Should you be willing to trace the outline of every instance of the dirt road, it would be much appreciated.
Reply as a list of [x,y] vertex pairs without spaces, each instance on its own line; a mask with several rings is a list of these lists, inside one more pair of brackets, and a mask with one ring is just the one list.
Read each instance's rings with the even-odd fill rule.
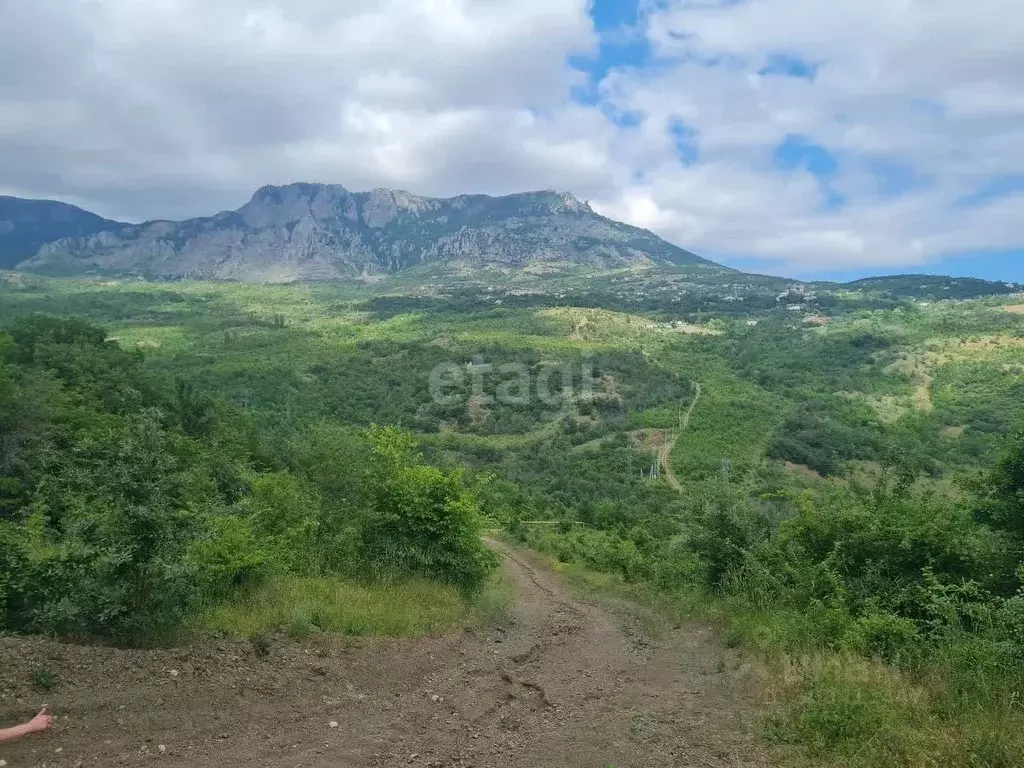
[[683,488],[671,466],[671,453],[680,437],[688,428],[693,413],[699,402],[702,392],[702,387],[699,382],[693,381],[694,397],[686,411],[680,418],[678,430],[664,444],[658,452],[658,460],[662,474],[671,486],[678,492],[682,492]]
[[[756,717],[745,668],[737,653],[723,647],[708,627],[688,626],[651,637],[633,630],[640,608],[623,605],[613,611],[579,601],[559,578],[528,553],[497,545],[517,595],[511,618],[503,627],[439,638],[361,641],[325,637],[300,642],[280,639],[267,659],[258,659],[248,643],[212,644],[179,650],[135,651],[65,646],[43,640],[0,638],[0,723],[13,723],[48,702],[59,720],[55,731],[0,748],[9,768],[111,766],[328,768],[404,766],[443,768],[604,768],[763,766],[768,764],[752,733]],[[33,687],[32,672],[41,665],[52,669],[56,684],[45,696]]]

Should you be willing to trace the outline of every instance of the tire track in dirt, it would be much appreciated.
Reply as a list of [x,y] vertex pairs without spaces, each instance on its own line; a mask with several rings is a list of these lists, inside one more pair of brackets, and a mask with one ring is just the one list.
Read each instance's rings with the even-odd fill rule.
[[[45,702],[53,706],[59,724],[51,734],[0,747],[9,768],[46,765],[50,768],[133,766],[248,768],[389,768],[396,765],[429,768],[623,768],[770,765],[752,733],[758,710],[741,656],[723,647],[711,628],[695,624],[647,638],[634,628],[648,619],[640,607],[622,602],[610,609],[583,602],[532,553],[489,542],[502,556],[504,571],[515,590],[515,606],[502,626],[443,637],[395,640],[319,637],[300,642],[279,639],[268,659],[259,660],[245,643],[206,644],[184,649],[137,651],[67,646],[40,639],[0,638],[0,722],[14,722]],[[58,685],[43,697],[31,684],[33,670],[42,665],[52,668]]]

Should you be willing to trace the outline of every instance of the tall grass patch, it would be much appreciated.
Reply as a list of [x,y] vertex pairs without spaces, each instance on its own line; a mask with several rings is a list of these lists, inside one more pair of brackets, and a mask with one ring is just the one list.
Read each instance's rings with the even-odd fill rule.
[[277,576],[259,587],[239,593],[195,617],[189,629],[197,633],[219,633],[245,638],[269,631],[285,631],[298,638],[317,632],[357,636],[407,637],[443,633],[500,621],[511,602],[508,586],[497,576],[472,596],[455,587],[434,581],[418,580],[389,583],[360,583],[333,578]]

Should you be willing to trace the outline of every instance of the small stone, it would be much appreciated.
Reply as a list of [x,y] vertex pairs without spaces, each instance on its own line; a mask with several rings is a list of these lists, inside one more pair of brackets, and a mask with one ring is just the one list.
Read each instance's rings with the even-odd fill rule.
[[161,743],[158,747],[159,752],[164,753],[166,750],[166,746],[162,744]]
[[173,678],[177,678],[180,674],[179,670],[175,669],[171,669],[169,675]]
[[6,760],[0,759],[0,768],[6,768],[7,764]]
[[435,694],[431,696],[431,700],[435,703],[438,703],[441,699],[440,695]]
[[340,724],[336,721],[330,721],[329,723],[329,727],[333,729],[334,728],[338,728]]

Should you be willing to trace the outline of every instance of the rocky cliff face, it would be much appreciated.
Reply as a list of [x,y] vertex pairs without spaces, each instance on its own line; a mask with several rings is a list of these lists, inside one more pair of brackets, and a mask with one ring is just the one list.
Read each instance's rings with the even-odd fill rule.
[[708,263],[646,231],[601,217],[572,195],[547,191],[496,197],[475,194],[440,200],[384,189],[355,194],[338,185],[300,184],[261,187],[239,210],[181,222],[155,221],[137,225],[118,225],[110,230],[48,242],[21,268],[40,271],[70,273],[104,272],[160,278],[232,279],[250,281],[281,281],[350,278],[392,272],[421,264],[444,262],[471,267],[519,268],[536,263],[574,264],[606,269],[662,263]]

